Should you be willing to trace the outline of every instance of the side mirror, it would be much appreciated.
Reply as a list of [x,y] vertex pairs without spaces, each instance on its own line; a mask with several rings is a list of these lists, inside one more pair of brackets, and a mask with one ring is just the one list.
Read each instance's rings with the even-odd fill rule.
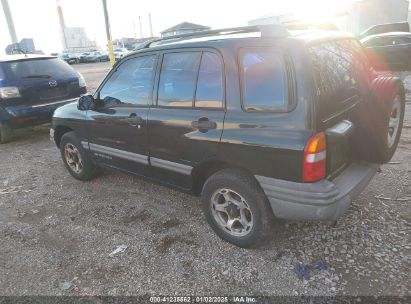
[[79,110],[84,110],[82,111],[88,110],[92,110],[94,107],[95,100],[93,96],[91,95],[84,95],[79,98],[77,107],[78,107]]

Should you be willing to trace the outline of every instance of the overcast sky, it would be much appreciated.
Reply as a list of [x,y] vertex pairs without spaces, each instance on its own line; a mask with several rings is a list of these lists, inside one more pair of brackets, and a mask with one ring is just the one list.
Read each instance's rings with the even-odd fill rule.
[[[160,31],[184,21],[205,25],[216,28],[247,25],[247,21],[274,12],[282,13],[292,11],[303,12],[314,15],[321,13],[325,16],[345,3],[356,0],[245,0],[230,1],[226,0],[148,0],[144,1],[138,0],[107,0],[113,39],[124,37],[134,37],[134,31],[133,20],[136,26],[137,37],[139,37],[138,17],[141,16],[144,36],[149,36],[148,13],[152,15],[154,35],[159,35]],[[55,0],[8,0],[13,17],[18,39],[27,38],[33,38],[37,49],[41,49],[46,53],[62,51],[62,46],[59,31],[59,23]],[[103,13],[101,0],[60,0],[64,15],[66,26],[71,27],[84,27],[88,36],[91,40],[96,40],[99,46],[104,50],[106,44]],[[4,48],[11,42],[4,15],[0,5],[0,53],[4,53]]]

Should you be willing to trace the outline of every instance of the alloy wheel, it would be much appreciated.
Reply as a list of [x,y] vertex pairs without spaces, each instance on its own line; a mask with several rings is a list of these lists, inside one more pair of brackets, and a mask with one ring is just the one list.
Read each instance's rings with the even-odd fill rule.
[[229,234],[236,237],[248,235],[252,229],[254,224],[252,211],[244,198],[239,194],[231,189],[223,188],[224,189],[219,189],[211,196],[211,209],[214,219],[220,227],[222,229]]
[[72,171],[76,173],[76,174],[80,174],[82,172],[83,168],[83,164],[81,156],[79,150],[74,145],[70,143],[66,143],[64,147],[64,154],[66,162]]
[[400,96],[397,95],[394,100],[391,110],[389,120],[388,132],[387,137],[388,148],[392,148],[396,140],[397,134],[399,129],[401,114],[401,101]]

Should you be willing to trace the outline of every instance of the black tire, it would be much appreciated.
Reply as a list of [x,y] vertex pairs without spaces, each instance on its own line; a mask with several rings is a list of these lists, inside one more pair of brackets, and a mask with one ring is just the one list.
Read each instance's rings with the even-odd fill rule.
[[[73,131],[64,134],[61,139],[60,146],[61,156],[66,167],[70,174],[75,178],[79,180],[85,181],[93,179],[96,175],[98,170],[97,166],[94,164],[83,148],[80,142]],[[67,158],[65,154],[68,147],[74,147],[78,152],[81,158],[80,159],[82,165],[80,170],[76,172],[72,165],[70,165]]]
[[[381,77],[381,79],[377,79],[373,84],[371,93],[372,109],[369,113],[374,121],[371,123],[369,152],[369,160],[381,164],[389,162],[393,156],[397,148],[400,139],[403,123],[405,107],[405,97],[403,85],[399,79],[395,77]],[[392,134],[392,128],[389,127],[391,117],[395,114],[393,110],[394,105],[397,105],[398,116],[399,120],[397,130],[391,140],[388,139],[388,134]]]
[[10,142],[13,138],[13,131],[11,127],[6,123],[0,123],[0,144],[4,144]]
[[[225,241],[244,248],[255,248],[267,241],[270,234],[274,217],[266,196],[257,181],[251,176],[238,169],[224,169],[210,176],[203,187],[201,198],[203,211],[209,224],[218,236]],[[246,203],[251,211],[253,225],[245,236],[236,236],[226,230],[219,221],[214,214],[214,209],[212,199],[220,189],[229,189],[236,193],[245,199]]]

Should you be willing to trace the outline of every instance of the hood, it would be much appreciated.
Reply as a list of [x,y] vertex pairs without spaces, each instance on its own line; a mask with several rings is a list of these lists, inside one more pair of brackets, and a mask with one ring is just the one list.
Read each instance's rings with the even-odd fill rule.
[[54,113],[53,117],[57,117],[62,118],[71,117],[73,113],[76,113],[78,116],[78,112],[84,112],[86,111],[81,111],[77,109],[78,99],[80,98],[74,98],[73,101],[56,109]]

